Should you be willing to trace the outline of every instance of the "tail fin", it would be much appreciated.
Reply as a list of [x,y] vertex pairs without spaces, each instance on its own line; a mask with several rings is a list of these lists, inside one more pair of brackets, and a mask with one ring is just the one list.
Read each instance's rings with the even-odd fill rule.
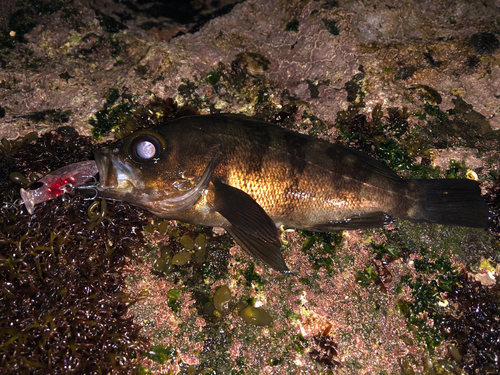
[[486,228],[490,226],[491,222],[491,214],[487,205],[481,196],[480,188],[478,182],[466,179],[438,179],[434,180],[410,180],[417,194],[416,204],[409,210],[408,215],[411,220],[430,222],[442,224],[478,228]]

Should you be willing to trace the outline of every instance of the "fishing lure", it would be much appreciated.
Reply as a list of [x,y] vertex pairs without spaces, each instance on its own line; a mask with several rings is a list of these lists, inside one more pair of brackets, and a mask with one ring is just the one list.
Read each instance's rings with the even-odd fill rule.
[[71,164],[56,170],[46,175],[31,185],[26,189],[21,188],[20,193],[22,199],[29,213],[33,214],[35,205],[55,198],[83,184],[97,174],[98,170],[95,161],[91,160]]

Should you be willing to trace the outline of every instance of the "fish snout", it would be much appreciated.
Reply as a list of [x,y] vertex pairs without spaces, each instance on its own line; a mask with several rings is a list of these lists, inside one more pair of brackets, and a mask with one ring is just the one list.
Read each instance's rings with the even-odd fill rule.
[[99,173],[99,181],[98,190],[102,192],[107,191],[111,194],[111,189],[117,194],[129,193],[134,189],[145,187],[141,179],[142,174],[139,167],[133,166],[127,158],[123,158],[120,153],[118,148],[105,147],[94,151],[94,155]]

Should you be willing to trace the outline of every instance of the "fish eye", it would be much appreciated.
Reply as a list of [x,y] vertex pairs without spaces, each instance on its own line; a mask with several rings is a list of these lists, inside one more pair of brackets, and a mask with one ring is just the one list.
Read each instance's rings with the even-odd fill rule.
[[143,159],[149,159],[153,158],[156,153],[155,147],[152,142],[146,141],[141,141],[136,147],[136,155]]
[[154,133],[150,132],[146,133],[141,133],[136,135],[131,138],[129,145],[129,154],[134,161],[138,162],[146,162],[154,159],[158,159],[161,155],[164,148],[164,143],[160,137]]

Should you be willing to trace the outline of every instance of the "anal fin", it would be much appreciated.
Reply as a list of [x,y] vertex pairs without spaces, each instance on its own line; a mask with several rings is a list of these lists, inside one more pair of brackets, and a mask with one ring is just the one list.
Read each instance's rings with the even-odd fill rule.
[[392,221],[391,217],[386,214],[382,212],[376,212],[365,215],[359,216],[355,216],[346,220],[337,222],[329,222],[322,224],[317,224],[312,228],[308,228],[309,230],[321,232],[335,231],[350,230],[359,229],[380,228],[385,226],[391,223]]

